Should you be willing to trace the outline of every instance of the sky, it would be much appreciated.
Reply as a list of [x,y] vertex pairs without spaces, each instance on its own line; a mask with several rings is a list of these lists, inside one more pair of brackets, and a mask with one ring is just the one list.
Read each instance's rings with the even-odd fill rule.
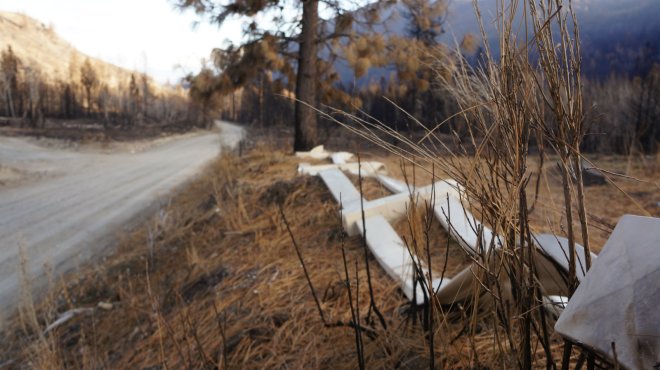
[[200,18],[192,12],[182,13],[174,7],[172,0],[0,0],[0,11],[21,12],[48,25],[52,24],[59,36],[87,55],[130,69],[145,71],[159,81],[175,83],[187,73],[198,71],[202,58],[207,58],[213,48],[222,46],[225,40],[239,41],[241,37],[241,22],[233,21],[220,28],[202,21],[197,27],[193,27],[193,23]]

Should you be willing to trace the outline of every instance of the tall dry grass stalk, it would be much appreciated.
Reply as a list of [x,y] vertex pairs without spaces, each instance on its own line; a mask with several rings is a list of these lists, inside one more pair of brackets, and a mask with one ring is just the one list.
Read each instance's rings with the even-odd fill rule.
[[[23,245],[19,245],[19,256],[20,262],[19,269],[21,285],[19,307],[18,311],[20,327],[25,335],[33,339],[25,349],[29,353],[30,359],[30,367],[34,369],[62,369],[64,368],[60,352],[60,347],[56,340],[45,331],[46,327],[43,323],[43,319],[49,322],[54,320],[53,303],[54,298],[50,295],[46,297],[45,301],[43,313],[39,316],[33,297],[33,278],[29,270],[28,257],[25,249]],[[52,286],[52,273],[47,273]]]
[[[494,328],[493,345],[498,353],[491,362],[505,368],[517,367],[527,369],[538,365],[555,368],[562,343],[553,338],[551,319],[543,304],[544,289],[537,276],[534,259],[536,246],[529,222],[531,205],[528,184],[539,181],[528,163],[532,147],[539,156],[541,167],[548,148],[558,155],[562,178],[565,222],[563,226],[569,241],[569,271],[567,296],[571,295],[578,283],[575,244],[581,240],[589,256],[589,233],[581,169],[580,144],[584,135],[584,112],[580,74],[580,54],[579,29],[570,1],[555,0],[499,1],[495,20],[498,33],[499,56],[485,43],[484,57],[476,68],[459,55],[437,60],[438,79],[457,103],[459,111],[452,119],[461,121],[468,137],[457,137],[462,143],[459,151],[451,150],[436,134],[436,129],[447,122],[431,127],[418,122],[427,134],[420,140],[414,141],[369,117],[349,115],[336,111],[326,116],[356,133],[430,172],[437,170],[457,180],[465,189],[466,206],[477,211],[477,216],[499,236],[479,247],[480,253],[472,258],[479,269],[470,311],[465,314],[467,333],[476,333],[479,321]],[[566,367],[571,357],[571,344],[566,343],[562,363]],[[475,10],[482,24],[481,31],[483,40],[489,40],[476,0]],[[474,366],[479,365],[480,348],[472,344]],[[394,147],[387,138],[395,136],[400,144]],[[579,221],[574,227],[574,213]],[[434,312],[442,312],[438,304]],[[590,268],[588,256],[585,268]]]

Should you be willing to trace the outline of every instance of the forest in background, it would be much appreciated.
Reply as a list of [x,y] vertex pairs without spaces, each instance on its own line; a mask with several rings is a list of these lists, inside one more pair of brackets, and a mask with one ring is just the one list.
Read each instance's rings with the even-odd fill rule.
[[211,118],[198,104],[188,98],[188,93],[182,85],[158,84],[146,72],[130,71],[82,54],[59,37],[52,26],[47,26],[22,14],[0,13],[0,26],[2,33],[0,40],[0,125],[33,129],[44,129],[51,126],[90,129],[102,129],[109,128],[127,130],[139,127],[178,127],[179,131],[194,127],[204,127],[209,125]]
[[196,127],[208,127],[210,117],[195,103],[188,99],[186,92],[182,87],[157,88],[146,74],[134,72],[128,80],[113,87],[103,80],[88,58],[78,65],[71,64],[70,69],[70,78],[66,80],[53,80],[44,75],[37,67],[26,65],[13,51],[10,45],[0,53],[0,87],[3,97],[0,101],[0,113],[4,118],[4,123],[34,128],[44,127],[48,118],[65,120],[84,119],[84,125],[119,126],[123,128],[129,128],[139,125],[174,125]]
[[[314,105],[319,111],[337,116],[347,112],[412,135],[421,129],[420,124],[459,140],[466,139],[469,129],[466,122],[459,117],[456,103],[446,91],[459,58],[467,58],[475,68],[483,58],[482,37],[471,33],[460,35],[461,40],[453,45],[442,41],[452,4],[445,1],[405,0],[397,2],[384,2],[351,12],[339,8],[331,20],[321,19],[316,43],[320,57],[316,59],[316,79]],[[260,127],[290,126],[295,112],[297,53],[293,53],[290,38],[264,31],[250,35],[248,43],[214,51],[209,61],[198,75],[191,77],[191,97],[203,107],[218,112],[225,119],[252,124]],[[647,42],[640,50],[625,57],[635,66],[628,70],[619,70],[612,64],[609,74],[592,74],[583,78],[587,130],[582,150],[589,152],[628,154],[633,153],[657,153],[660,138],[660,66],[655,62],[658,50],[654,44]],[[398,9],[398,24],[404,23],[403,34],[387,33],[384,25],[393,19],[392,5]],[[333,124],[320,117],[320,132],[330,129]],[[353,82],[346,82],[346,70],[353,74]],[[582,55],[586,59],[593,61],[589,55]]]
[[[176,85],[158,85],[144,73],[124,70],[78,54],[61,47],[54,29],[22,15],[3,14],[0,23],[4,30],[0,71],[0,124],[31,128],[46,128],[47,122],[85,127],[125,129],[148,126],[152,127],[173,126],[184,130],[191,127],[208,127],[216,117],[263,127],[292,127],[298,88],[298,35],[287,30],[297,30],[299,19],[282,23],[280,32],[259,30],[249,31],[245,44],[214,50],[199,72]],[[458,114],[456,103],[447,92],[458,59],[465,58],[476,68],[483,57],[483,35],[464,33],[459,42],[451,42],[446,26],[453,16],[464,22],[452,9],[456,5],[446,1],[405,0],[381,2],[357,9],[347,9],[339,2],[330,1],[333,16],[320,19],[315,40],[313,98],[308,106],[340,117],[346,112],[414,136],[422,124],[454,140],[465,140],[469,127]],[[637,40],[642,46],[639,51],[622,50],[626,57],[600,54],[602,42],[585,49],[591,54],[582,57],[593,65],[595,58],[611,64],[609,74],[590,74],[583,78],[587,130],[582,149],[589,152],[614,153],[657,153],[660,139],[660,69],[657,63],[658,50],[654,43]],[[318,117],[320,137],[328,136],[335,125],[316,113]],[[26,36],[31,34],[36,46],[27,45]],[[622,70],[622,57],[633,67]],[[50,52],[51,44],[61,48]],[[613,41],[612,49],[621,48]],[[390,23],[399,31],[391,31]]]

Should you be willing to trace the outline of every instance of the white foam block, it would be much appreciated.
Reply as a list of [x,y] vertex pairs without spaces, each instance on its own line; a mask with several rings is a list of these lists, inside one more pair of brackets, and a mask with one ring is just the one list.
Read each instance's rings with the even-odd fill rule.
[[332,153],[325,151],[323,144],[315,147],[311,150],[307,152],[300,151],[295,153],[296,157],[303,158],[322,159],[326,159],[330,157]]
[[308,163],[303,163],[299,164],[298,169],[299,173],[313,176],[317,175],[322,171],[330,169],[337,169],[349,172],[356,175],[360,173],[364,176],[372,176],[386,172],[384,164],[379,162],[363,162],[360,164],[351,162],[353,163],[312,165]]
[[352,159],[355,156],[351,153],[347,152],[336,152],[331,155],[331,159],[334,164],[343,164],[348,163],[348,161]]
[[633,369],[655,369],[660,363],[660,273],[660,218],[644,217],[627,215],[622,217],[594,263],[574,293],[555,325],[555,330],[562,335],[597,351],[613,360],[612,343],[615,343],[617,358],[622,367]]
[[[478,220],[468,211],[464,207],[460,200],[449,193],[443,197],[439,194],[436,198],[434,210],[437,218],[441,224],[458,243],[467,251],[474,254],[478,252],[480,246],[486,250],[490,247],[493,240],[496,248],[502,245],[498,236],[493,235],[493,231]],[[481,241],[478,237],[481,230]]]
[[[568,274],[569,269],[569,256],[568,239],[562,237],[558,237],[552,234],[537,234],[535,238],[536,243],[542,252],[554,261]],[[584,247],[576,243],[575,242],[576,258],[577,256],[576,276],[580,282],[584,277],[586,272],[586,256]],[[597,255],[590,252],[592,263],[597,259]]]
[[361,196],[359,192],[345,174],[336,168],[331,168],[319,172],[319,175],[324,182],[336,201],[341,204],[343,208],[352,207],[356,204],[359,205],[361,200]]
[[[388,275],[398,282],[405,296],[410,300],[419,304],[424,303],[424,290],[422,285],[415,283],[415,274],[414,270],[415,262],[406,246],[387,220],[383,216],[377,215],[365,219],[366,231],[366,238],[367,246],[381,266],[385,270]],[[365,230],[360,222],[358,228],[360,233],[364,234]],[[427,272],[422,269],[422,275],[426,277]]]

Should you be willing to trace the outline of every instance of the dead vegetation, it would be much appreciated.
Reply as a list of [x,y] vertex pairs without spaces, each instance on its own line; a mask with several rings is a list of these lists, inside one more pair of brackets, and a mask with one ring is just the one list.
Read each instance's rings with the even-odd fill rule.
[[135,125],[127,127],[106,126],[102,119],[45,119],[41,127],[32,127],[22,124],[19,119],[0,118],[0,135],[7,136],[26,136],[62,140],[77,143],[100,143],[123,142],[157,138],[194,131],[197,128],[167,123],[146,125]]
[[[0,362],[11,361],[6,368],[105,368],[109,369],[182,368],[357,368],[356,336],[351,324],[357,322],[363,327],[361,357],[368,368],[426,368],[431,358],[423,308],[411,307],[402,294],[372,258],[368,257],[375,304],[383,316],[385,325],[381,325],[373,314],[369,315],[370,299],[364,253],[360,237],[346,238],[341,230],[338,208],[318,177],[298,177],[296,172],[297,159],[262,145],[241,157],[226,155],[214,162],[204,176],[188,186],[144,226],[126,237],[107,260],[61,279],[52,277],[52,289],[35,307],[25,300],[19,317],[2,332]],[[495,348],[499,329],[480,317],[471,325],[469,308],[460,304],[438,308],[433,352],[437,366],[447,368],[499,367],[508,355]],[[470,261],[438,225],[432,225],[431,245],[434,270],[440,271],[447,260],[447,277]],[[603,224],[613,224],[622,213],[635,211],[634,204],[600,213],[608,207],[602,201],[612,196],[607,186],[588,189],[590,195],[601,200],[602,208],[591,209],[596,214],[603,214]],[[406,240],[425,240],[423,235],[412,236],[424,230],[424,207],[395,226]],[[278,210],[280,204],[289,223],[323,311],[324,324],[316,307],[296,253]],[[538,212],[558,214],[559,203],[542,202]],[[71,318],[43,334],[47,327],[72,309]],[[551,338],[553,353],[560,355],[562,342],[554,334]],[[649,202],[654,195],[637,196],[638,202]],[[395,166],[390,168],[395,176],[402,176]],[[640,185],[622,184],[629,191]],[[555,192],[558,183],[549,181]],[[398,162],[393,156],[384,162]],[[345,283],[350,280],[351,296]],[[348,262],[344,266],[342,249]],[[634,167],[639,174],[644,167]]]
[[[433,270],[450,275],[469,262],[480,264],[471,299],[446,306],[434,301],[412,308],[367,252],[360,238],[347,238],[340,227],[339,210],[318,178],[296,177],[296,160],[266,146],[236,158],[225,156],[213,165],[208,176],[194,183],[144,229],[133,233],[105,263],[52,290],[51,296],[34,309],[26,303],[19,318],[4,334],[3,342],[12,343],[5,353],[15,367],[58,368],[419,368],[555,368],[587,364],[587,368],[610,366],[596,354],[566,341],[553,332],[553,315],[540,303],[544,292],[535,276],[532,232],[552,231],[597,251],[622,213],[657,215],[658,157],[627,162],[625,176],[610,175],[609,184],[585,189],[578,171],[573,179],[570,168],[580,167],[583,112],[579,78],[579,37],[569,32],[570,13],[554,7],[558,2],[542,2],[531,14],[535,38],[524,42],[536,45],[541,55],[540,65],[532,66],[519,49],[512,31],[516,6],[500,14],[501,50],[507,51],[498,64],[490,57],[482,71],[458,64],[456,79],[450,82],[465,119],[472,127],[465,153],[442,150],[442,140],[430,144],[397,135],[400,145],[395,147],[378,136],[364,135],[386,149],[402,155],[420,171],[419,184],[448,174],[465,186],[474,214],[503,237],[502,253],[485,252],[467,259],[430,220],[423,203],[409,209],[408,218],[395,226],[409,245]],[[86,307],[92,309],[43,334],[44,329],[63,312]],[[367,198],[380,196],[380,189],[372,182],[363,183]],[[576,285],[575,261],[571,258],[568,296]],[[555,22],[560,31],[558,48],[547,24]],[[534,137],[548,146],[536,153],[529,150]],[[610,157],[598,160],[617,166],[626,160]],[[359,124],[376,129],[384,127],[357,119]],[[99,302],[111,302],[112,310],[100,309]]]
[[[492,354],[498,367],[527,369],[538,366],[567,368],[571,362],[587,363],[587,369],[608,365],[607,354],[600,354],[565,339],[563,345],[556,342],[551,315],[543,301],[546,292],[535,266],[537,226],[532,216],[538,204],[550,198],[553,216],[542,213],[540,226],[567,238],[567,285],[561,295],[570,298],[578,285],[576,244],[582,244],[586,252],[584,267],[587,271],[591,265],[590,250],[595,250],[590,230],[597,219],[600,230],[612,228],[594,214],[586,194],[583,173],[585,158],[581,152],[583,139],[587,132],[582,83],[579,27],[570,1],[549,0],[540,2],[528,1],[498,1],[495,21],[498,32],[499,55],[494,55],[487,43],[480,64],[475,67],[462,58],[456,62],[439,54],[435,67],[445,89],[453,96],[459,108],[456,114],[464,123],[463,133],[454,132],[463,141],[459,150],[451,150],[436,133],[445,123],[415,122],[427,135],[418,140],[407,137],[366,114],[349,114],[339,111],[323,115],[406,161],[419,167],[434,179],[439,172],[454,179],[463,186],[467,205],[482,223],[499,236],[478,243],[472,261],[475,280],[471,297],[466,302],[465,326],[469,333],[470,366],[482,365],[484,351],[473,342],[477,328],[483,325],[492,328]],[[447,320],[439,301],[430,290],[426,319],[430,347],[434,342],[433,322],[442,324]],[[605,181],[635,204],[637,213],[650,213],[617,185],[616,180],[630,177],[612,172],[604,172]],[[430,264],[431,259],[426,234],[424,239],[413,237],[407,247]],[[551,188],[541,170],[549,158],[555,167],[560,182]],[[420,283],[431,287],[431,276],[419,276]],[[649,189],[659,190],[657,183],[646,181]],[[536,157],[537,175],[533,173],[532,157]],[[474,1],[477,17],[481,19],[478,4]],[[430,351],[430,367],[434,365],[433,351]],[[452,70],[451,77],[443,74],[448,68]],[[487,38],[482,21],[482,39]],[[401,144],[393,145],[392,137]]]

